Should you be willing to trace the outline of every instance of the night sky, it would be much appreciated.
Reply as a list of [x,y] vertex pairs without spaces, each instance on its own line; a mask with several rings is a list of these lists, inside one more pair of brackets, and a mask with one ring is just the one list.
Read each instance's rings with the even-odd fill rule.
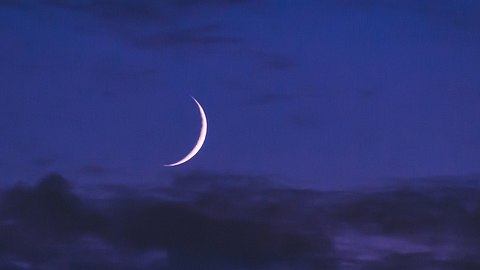
[[[480,269],[480,11],[480,1],[470,0],[256,0],[0,0],[0,269],[300,269],[379,270]],[[204,106],[209,125],[206,143],[191,161],[178,167],[162,167],[179,160],[195,146],[201,123],[192,95]]]

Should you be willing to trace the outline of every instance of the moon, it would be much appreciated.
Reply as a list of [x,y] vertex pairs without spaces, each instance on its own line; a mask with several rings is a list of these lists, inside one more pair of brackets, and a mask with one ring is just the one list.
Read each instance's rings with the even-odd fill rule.
[[163,165],[163,166],[168,167],[172,167],[180,165],[187,162],[191,159],[199,152],[203,145],[205,141],[207,133],[207,119],[204,110],[198,101],[192,96],[191,97],[195,102],[199,110],[202,122],[200,134],[196,144],[192,150],[182,159],[174,163],[168,164]]

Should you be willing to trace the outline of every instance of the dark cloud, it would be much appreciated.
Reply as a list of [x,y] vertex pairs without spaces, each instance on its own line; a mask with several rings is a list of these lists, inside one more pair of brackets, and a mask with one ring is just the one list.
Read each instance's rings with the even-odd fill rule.
[[110,20],[141,21],[159,21],[171,18],[172,13],[176,15],[184,9],[196,6],[215,7],[224,7],[233,5],[246,4],[252,1],[247,0],[209,0],[205,1],[191,0],[99,0],[41,0],[37,1],[33,0],[0,0],[0,6],[23,8],[29,8],[50,7],[79,12],[87,14],[92,16]]
[[265,61],[265,66],[270,69],[276,69],[274,70],[285,69],[294,66],[294,64],[292,60],[287,58],[279,57],[275,58],[272,58],[268,60]]
[[111,19],[123,19],[130,20],[128,19],[141,20],[152,20],[159,19],[163,17],[159,9],[159,1],[149,0],[140,0],[136,1],[126,0],[101,0],[79,1],[72,0],[68,1],[54,0],[45,0],[44,3],[49,6],[78,11],[87,13],[104,18]]
[[354,225],[358,229],[367,231],[372,230],[383,234],[408,236],[445,235],[453,233],[459,235],[465,234],[466,237],[475,232],[474,227],[470,220],[473,216],[466,206],[470,203],[477,204],[480,202],[476,199],[480,193],[477,191],[473,191],[465,189],[431,190],[414,190],[406,188],[388,192],[373,194],[369,196],[363,196],[344,205],[338,208],[336,212],[336,218],[341,222],[350,226]]
[[31,0],[12,1],[4,0],[0,4],[3,6],[29,9],[48,8],[56,8],[76,12],[84,13],[95,17],[112,20],[126,20],[143,21],[160,20],[164,18],[164,14],[161,10],[161,5],[162,1],[148,0],[140,0],[136,1],[130,0],[88,0],[84,1],[78,0],[41,0],[37,1]]
[[271,93],[267,93],[265,94],[259,95],[251,99],[247,102],[247,105],[252,106],[258,106],[269,105],[274,103],[290,101],[296,98],[297,98],[297,96],[292,94],[287,94]]
[[343,8],[351,8],[366,11],[376,11],[380,10],[414,14],[424,17],[429,21],[436,24],[443,21],[457,28],[467,30],[480,30],[480,19],[477,15],[480,11],[480,5],[477,1],[463,0],[458,1],[444,0],[426,0],[418,1],[412,0],[402,1],[380,0],[363,0],[359,1],[353,0],[329,1],[330,0],[322,2],[327,4]]
[[284,55],[271,53],[259,52],[260,53],[256,53],[256,55],[258,59],[261,64],[261,66],[271,70],[281,70],[290,68],[295,66],[296,65],[295,61],[291,58]]
[[[165,269],[222,269],[230,266],[262,269],[273,264],[295,264],[311,257],[325,265],[330,265],[325,256],[332,252],[329,240],[322,236],[314,241],[301,231],[281,230],[265,221],[258,220],[244,216],[232,217],[223,217],[204,211],[197,201],[169,201],[133,195],[124,196],[124,191],[111,200],[88,201],[74,194],[67,181],[59,175],[53,174],[46,177],[35,187],[17,186],[3,193],[0,211],[0,251],[0,260],[9,262],[6,267],[18,262],[53,269],[61,269],[65,264],[74,269],[85,267],[105,267],[101,269],[119,269],[114,256],[131,256],[120,262],[121,269],[132,269],[136,257],[155,253],[160,257],[153,265],[163,265]],[[171,188],[188,187],[187,179],[179,177],[177,184]],[[95,254],[97,250],[102,250],[100,254]],[[81,260],[79,254],[86,255]]]
[[158,16],[158,1],[146,0],[133,1],[125,0],[120,0],[116,1],[112,0],[88,0],[84,1],[72,0],[67,0],[63,1],[59,0],[41,0],[37,1],[31,0],[18,0],[20,1],[0,0],[0,5],[6,7],[12,7],[28,9],[48,8],[50,7],[62,9],[70,11],[83,12],[95,16],[106,18],[121,18],[126,20],[134,18],[143,19],[150,19]]
[[244,4],[252,2],[251,0],[169,0],[168,2],[178,6],[185,6],[204,5],[229,5]]
[[21,227],[35,224],[35,230],[43,233],[38,235],[39,237],[50,236],[58,236],[65,237],[87,232],[94,232],[99,229],[97,220],[94,215],[71,191],[68,183],[61,175],[53,174],[46,177],[36,186],[32,188],[28,187],[17,186],[2,196],[2,218]]
[[242,41],[238,38],[218,33],[221,28],[219,24],[212,24],[204,26],[186,29],[174,29],[158,33],[154,35],[139,38],[134,42],[137,47],[144,49],[151,49],[155,50],[167,47],[190,46],[202,46],[222,44],[235,44]]
[[125,226],[124,230],[125,239],[131,247],[142,250],[155,249],[166,249],[173,255],[182,256],[182,261],[191,256],[190,263],[203,265],[219,263],[224,263],[254,267],[269,264],[276,261],[280,262],[300,259],[304,255],[315,247],[311,241],[294,234],[276,232],[268,225],[240,219],[219,219],[207,216],[191,209],[189,206],[176,203],[160,203],[147,203],[139,209],[135,208],[125,215],[125,220],[119,221]]
[[412,269],[410,270],[421,269],[425,269],[426,266],[435,267],[435,269],[441,269],[441,263],[435,261],[435,259],[431,257],[431,255],[427,253],[413,253],[409,254],[393,254],[388,256],[380,261],[375,261],[367,263],[362,269],[381,270]]
[[93,164],[89,164],[91,165],[86,165],[81,168],[79,172],[79,173],[83,175],[87,175],[101,177],[111,173],[110,169],[107,168],[101,165]]
[[[88,0],[84,1],[72,0],[48,0],[38,1],[26,0],[20,2],[0,1],[0,6],[29,9],[48,8],[55,8],[87,15],[97,19],[101,22],[106,22],[105,26],[115,34],[120,36],[138,48],[154,50],[175,46],[203,46],[221,44],[233,44],[241,42],[241,38],[221,33],[221,24],[214,24],[194,26],[188,28],[183,27],[176,22],[185,20],[184,14],[187,9],[194,6],[215,7],[224,8],[232,5],[245,4],[251,1],[228,0],[202,1],[186,1],[126,0]],[[160,29],[154,34],[145,34],[145,32],[152,33],[151,29]]]
[[[256,1],[246,0],[165,0],[161,1],[151,0],[66,0],[41,0],[37,1],[31,0],[0,0],[0,7],[32,8],[45,7],[51,7],[83,13],[99,18],[121,22],[172,22],[187,11],[193,8],[224,8],[254,4]],[[369,12],[375,11],[408,13],[424,17],[426,21],[435,24],[445,22],[455,28],[470,31],[478,31],[480,27],[480,19],[477,15],[480,11],[480,5],[477,1],[465,0],[456,1],[446,0],[425,0],[419,1],[411,0],[403,1],[381,0],[326,0],[314,2],[320,5],[322,9],[328,8],[341,9],[351,9]]]
[[[408,187],[376,192],[324,192],[289,188],[271,185],[266,177],[214,174],[206,172],[194,172],[189,174],[175,176],[172,185],[147,193],[125,186],[106,187],[101,185],[88,191],[89,197],[80,196],[63,177],[57,174],[48,175],[33,187],[19,185],[2,192],[0,203],[0,268],[5,269],[215,269],[346,269],[348,265],[354,269],[476,269],[480,264],[480,190],[476,188],[462,186]],[[346,233],[351,236],[346,238],[347,244],[340,237]],[[355,244],[354,238],[363,239]]]
[[314,94],[303,91],[304,92],[298,91],[299,92],[282,93],[278,92],[262,93],[255,95],[253,97],[246,101],[244,105],[249,106],[257,106],[268,105],[276,103],[280,103],[293,101],[299,99],[312,99],[323,98],[323,96],[315,93]]
[[403,254],[393,254],[386,257],[380,261],[374,261],[366,263],[361,269],[370,270],[399,270],[403,269],[416,270],[432,269],[447,270],[463,270],[478,269],[480,266],[480,260],[473,258],[463,258],[460,260],[442,260],[434,258],[430,253],[411,253]]

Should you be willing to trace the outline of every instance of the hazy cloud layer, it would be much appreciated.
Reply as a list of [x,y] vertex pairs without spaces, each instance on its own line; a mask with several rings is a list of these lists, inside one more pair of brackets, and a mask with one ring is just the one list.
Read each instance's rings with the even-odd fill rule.
[[480,266],[480,190],[460,186],[414,187],[367,193],[341,193],[291,189],[271,186],[266,178],[235,175],[220,175],[198,172],[187,175],[177,176],[171,186],[146,193],[128,192],[128,187],[115,188],[97,187],[94,195],[86,197],[78,194],[62,176],[54,174],[47,176],[33,187],[18,185],[2,192],[0,208],[0,268],[5,269],[263,269],[475,269]]

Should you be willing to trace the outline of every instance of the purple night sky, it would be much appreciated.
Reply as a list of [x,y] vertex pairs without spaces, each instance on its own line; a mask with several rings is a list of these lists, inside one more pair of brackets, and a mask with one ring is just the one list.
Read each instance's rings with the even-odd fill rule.
[[[0,161],[2,182],[40,177],[47,171],[58,171],[81,181],[98,181],[102,178],[159,181],[173,172],[199,170],[270,175],[290,184],[319,188],[344,187],[388,178],[421,177],[436,175],[461,175],[478,173],[480,161],[480,59],[480,5],[472,1],[315,1],[180,1],[32,1],[2,1],[0,23],[1,124]],[[189,95],[197,97],[204,107],[211,124],[206,145],[193,161],[178,169],[162,168],[161,164],[178,160],[190,150],[198,136],[199,124],[198,113]]]
[[[31,250],[44,250],[43,241],[54,239],[49,247],[66,244],[76,253],[91,259],[102,269],[337,269],[341,270],[440,269],[480,269],[480,261],[472,261],[480,252],[480,213],[479,186],[480,165],[480,1],[468,0],[256,0],[0,0],[0,195],[0,230],[29,230],[23,241],[38,243]],[[22,245],[0,233],[0,269],[94,269],[91,264],[73,267],[75,259],[55,250],[50,254],[31,257]],[[143,215],[175,216],[174,227],[190,219],[220,230],[232,219],[236,229],[217,239],[218,246],[192,243],[182,237],[168,242],[164,235],[217,235],[209,231],[149,231],[146,224],[163,224],[161,219],[146,222]],[[161,166],[183,158],[196,142],[200,128],[199,113],[190,95],[203,105],[210,125],[205,145],[191,161],[174,169]],[[23,227],[14,222],[29,224],[37,217],[17,204],[24,199],[33,205],[46,205],[35,213],[46,213],[66,222]],[[348,192],[400,185],[414,185],[414,189],[352,194]],[[74,216],[60,214],[46,198],[54,193],[60,196],[54,205],[66,202]],[[248,239],[224,253],[223,239],[231,237],[240,241],[239,233]],[[442,208],[461,220],[457,225],[438,213]],[[418,206],[419,219],[404,220],[407,211]],[[272,226],[271,235],[252,225],[259,223]],[[261,212],[276,203],[275,218]],[[444,238],[432,243],[432,225]],[[97,249],[110,250],[106,258],[93,256]],[[65,235],[44,233],[57,225]],[[310,242],[312,228],[322,230]],[[86,226],[72,228],[70,223],[79,221]],[[183,261],[193,261],[205,267],[192,266]],[[160,264],[139,265],[150,259]],[[271,246],[259,244],[280,238]],[[259,235],[267,235],[258,244],[254,239]],[[181,209],[170,206],[182,200]],[[122,219],[127,225],[113,228]],[[122,238],[129,232],[138,238]],[[129,227],[128,220],[141,220]],[[118,263],[124,251],[128,258]],[[50,255],[58,259],[42,261]],[[104,209],[115,209],[110,216]],[[252,256],[237,257],[238,252]],[[458,231],[467,234],[457,238]]]

